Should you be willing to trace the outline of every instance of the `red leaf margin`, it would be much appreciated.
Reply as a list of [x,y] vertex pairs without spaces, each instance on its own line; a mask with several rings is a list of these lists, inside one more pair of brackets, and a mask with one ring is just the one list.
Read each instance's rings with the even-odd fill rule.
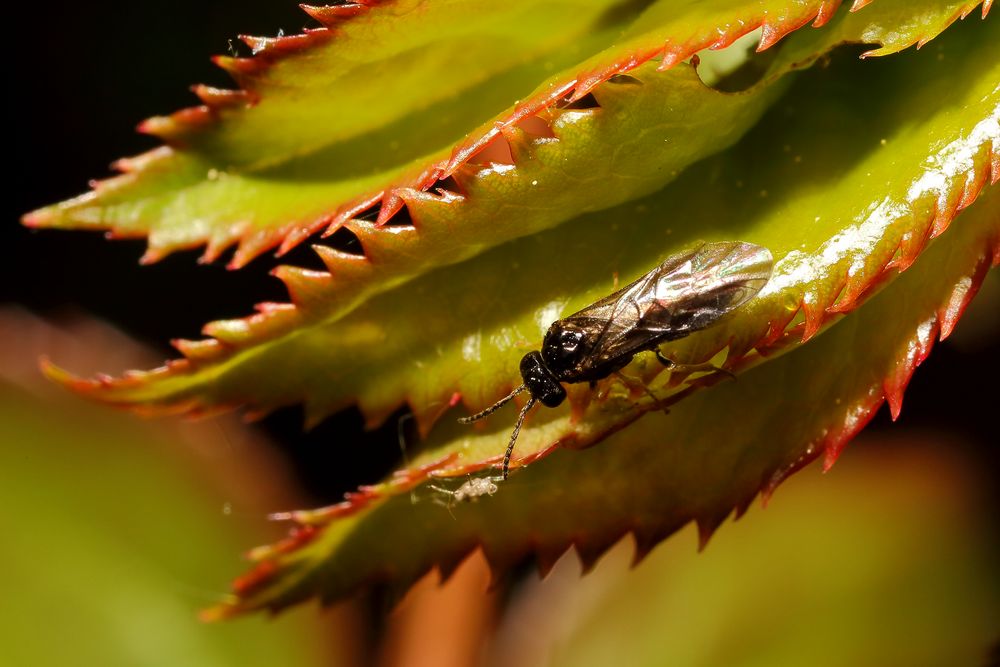
[[[1000,143],[989,140],[983,142],[963,178],[954,178],[928,202],[922,198],[910,203],[914,213],[923,217],[913,221],[911,230],[903,234],[896,245],[880,249],[874,270],[851,275],[846,269],[837,282],[818,291],[805,290],[794,309],[782,308],[779,315],[763,321],[738,339],[719,340],[714,347],[698,350],[693,363],[708,360],[726,350],[725,368],[740,371],[794,344],[806,342],[836,319],[857,307],[887,280],[908,268],[931,240],[946,231],[956,215],[975,201],[986,185],[1000,180]],[[185,357],[167,361],[164,366],[147,371],[129,371],[117,378],[101,375],[88,379],[77,378],[42,358],[42,371],[53,380],[80,394],[145,416],[178,415],[203,417],[242,407],[241,402],[206,405],[195,398],[163,405],[140,405],[108,397],[108,391],[125,391],[177,375],[193,373],[241,348],[238,343],[229,343],[217,337],[198,341],[173,341]],[[301,317],[301,311],[291,304],[258,304],[258,313],[238,322],[253,328],[269,327],[286,328],[292,319]],[[420,432],[426,436],[436,419],[448,408],[465,399],[449,389],[448,394],[431,402],[445,406],[434,412],[426,412],[411,399],[405,399],[417,419]],[[570,391],[570,400],[576,417],[581,417],[591,399],[590,392]],[[366,413],[367,425],[376,427],[391,409]],[[246,417],[251,420],[267,415],[269,408],[249,411]],[[450,477],[452,468],[444,467],[436,473]],[[357,260],[358,270],[363,276],[364,260]],[[483,406],[467,405],[474,413]],[[209,325],[206,334],[218,333]],[[470,470],[463,468],[457,474],[467,474]],[[563,441],[563,446],[579,446]],[[476,469],[492,463],[488,460]],[[516,459],[512,466],[522,465]],[[646,381],[656,380],[653,374]]]
[[[324,235],[331,234],[363,211],[380,206],[374,229],[381,229],[404,205],[406,196],[429,191],[438,181],[453,176],[487,146],[516,131],[517,125],[532,117],[541,117],[562,101],[575,102],[612,77],[627,72],[651,60],[661,58],[660,70],[667,70],[704,49],[720,50],[760,27],[763,31],[758,51],[766,50],[794,31],[812,22],[813,28],[825,25],[841,5],[843,0],[820,0],[775,17],[762,10],[732,21],[720,30],[712,29],[655,47],[627,52],[606,65],[553,83],[545,92],[529,97],[492,123],[470,134],[453,149],[448,159],[430,164],[385,188],[354,199],[310,223],[295,222],[276,229],[251,231],[245,227],[236,228],[223,241],[193,243],[192,248],[208,243],[200,262],[214,262],[234,240],[239,245],[228,267],[237,270],[266,251],[276,248],[279,257],[325,227]],[[230,90],[198,85],[192,88],[203,104],[183,109],[165,117],[154,117],[140,123],[139,130],[160,137],[168,144],[131,158],[120,159],[111,166],[122,174],[92,183],[93,191],[81,197],[91,197],[101,190],[118,188],[134,181],[143,171],[171,158],[192,132],[205,131],[219,121],[220,112],[238,107],[249,109],[260,100],[253,88],[253,74],[258,74],[282,59],[329,41],[348,20],[393,4],[390,0],[361,0],[353,3],[323,7],[300,5],[305,12],[324,25],[300,34],[276,37],[242,37],[255,54],[247,59],[216,55],[212,61],[230,74],[241,89]],[[48,227],[53,214],[40,210],[26,214],[21,220],[27,227]],[[948,25],[969,15],[980,2],[972,0],[947,20]],[[154,263],[176,248],[161,250],[149,248],[140,261]],[[144,237],[112,226],[107,229],[109,238]],[[874,0],[854,0],[850,12],[857,12]],[[993,0],[982,0],[982,18],[986,18]],[[913,43],[921,47],[927,39],[919,38]]]
[[[689,517],[697,524],[700,548],[704,548],[717,528],[730,514],[739,519],[757,496],[766,504],[778,486],[791,475],[822,456],[824,472],[829,470],[848,444],[874,416],[884,403],[889,403],[895,419],[906,386],[917,368],[928,356],[936,341],[947,338],[977,292],[991,267],[1000,267],[1000,227],[986,239],[985,247],[968,276],[956,284],[942,304],[918,326],[888,376],[872,383],[867,391],[848,411],[842,422],[828,429],[822,437],[810,444],[797,460],[773,472],[758,489],[725,510],[712,515]],[[327,524],[361,510],[384,493],[385,485],[381,487],[363,487],[340,504],[319,510],[273,515],[275,519],[292,521],[294,525],[286,539],[274,545],[259,547],[247,555],[258,563],[246,574],[233,581],[233,591],[237,598],[249,596],[268,584],[281,571],[277,558],[294,552],[314,540]],[[583,538],[549,551],[543,544],[524,543],[511,552],[486,555],[495,584],[500,581],[511,565],[533,556],[542,577],[570,547],[575,548],[584,572],[588,571],[611,545],[631,534],[635,544],[634,564],[639,563],[655,545],[682,527],[683,523],[653,531],[624,527],[619,533],[588,542]],[[397,478],[386,484],[396,487],[393,493],[402,493],[440,475],[441,467],[447,458],[416,469],[397,473]],[[444,582],[462,561],[482,545],[470,543],[442,556],[438,563],[428,566],[421,575],[437,568]],[[202,612],[203,619],[213,621],[238,615],[248,610],[231,600]],[[388,573],[355,582],[351,590],[355,591],[390,579]],[[289,602],[264,605],[273,611],[280,611]],[[538,455],[539,459],[554,449],[554,445]],[[474,471],[466,468],[460,475]]]

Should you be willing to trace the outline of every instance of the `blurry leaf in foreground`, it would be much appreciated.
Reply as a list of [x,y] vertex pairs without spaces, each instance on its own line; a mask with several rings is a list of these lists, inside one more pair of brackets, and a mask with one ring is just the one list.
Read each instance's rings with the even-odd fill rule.
[[[223,625],[205,625],[196,612],[217,596],[217,587],[239,563],[239,552],[249,540],[266,539],[274,533],[263,517],[270,503],[290,501],[278,461],[233,421],[226,422],[225,433],[218,424],[185,425],[145,423],[49,390],[33,368],[40,390],[25,381],[39,351],[28,346],[57,347],[70,355],[77,340],[23,313],[9,309],[0,312],[0,518],[6,535],[0,558],[0,569],[4,574],[4,603],[0,608],[0,664],[43,666],[92,665],[104,667],[145,665],[182,666],[251,666],[352,664],[343,656],[352,639],[333,623],[346,620],[343,608],[321,616],[308,608],[272,622],[259,618]],[[108,342],[116,334],[89,323],[84,329]]]

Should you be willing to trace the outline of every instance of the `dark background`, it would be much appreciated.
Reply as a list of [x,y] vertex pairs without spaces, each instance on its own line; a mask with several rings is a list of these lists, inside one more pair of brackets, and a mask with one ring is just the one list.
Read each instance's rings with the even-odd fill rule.
[[[24,3],[8,29],[8,47],[13,41],[13,85],[6,91],[13,155],[6,156],[12,182],[3,201],[3,257],[0,302],[17,302],[48,318],[87,312],[111,322],[168,357],[176,355],[167,343],[172,337],[197,338],[202,325],[211,320],[248,314],[256,301],[288,300],[280,283],[267,272],[277,263],[270,258],[256,260],[240,272],[224,270],[225,258],[210,267],[195,263],[200,251],[176,253],[156,265],[140,267],[137,262],[144,249],[143,241],[107,241],[94,232],[28,231],[17,222],[24,212],[85,192],[88,180],[107,176],[110,161],[155,147],[157,142],[132,130],[141,119],[197,103],[187,88],[197,82],[229,87],[228,77],[209,62],[209,55],[230,52],[230,43],[245,56],[249,50],[235,38],[239,34],[295,33],[311,22],[295,3],[284,0],[250,3],[233,0],[180,0],[168,3]],[[918,371],[907,392],[902,418],[892,426],[884,408],[868,429],[898,435],[910,430],[949,432],[1000,479],[1000,452],[996,410],[1000,407],[1000,338],[995,330],[960,344],[942,343]],[[282,410],[262,422],[296,466],[308,491],[319,501],[337,500],[343,491],[380,478],[399,457],[396,417],[374,434],[363,434],[360,416],[353,410],[336,416],[308,434],[302,432],[299,409]]]

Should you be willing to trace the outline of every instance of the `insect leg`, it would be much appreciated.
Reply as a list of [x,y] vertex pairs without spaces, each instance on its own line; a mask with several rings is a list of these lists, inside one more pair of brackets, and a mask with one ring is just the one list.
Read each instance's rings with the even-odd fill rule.
[[533,396],[526,403],[519,414],[517,421],[511,434],[510,440],[503,460],[502,471],[502,481],[508,478],[510,460],[514,449],[515,443],[522,425],[527,413],[534,404],[536,400]]
[[655,402],[658,402],[658,400],[645,384],[632,378],[627,377],[619,371],[612,372],[613,374],[626,385],[630,387],[639,387],[649,397]]
[[505,397],[501,399],[491,406],[471,416],[457,419],[459,423],[468,424],[479,420],[488,416],[510,401],[527,388],[522,384]]
[[735,380],[736,376],[731,371],[708,363],[696,364],[678,364],[665,356],[657,348],[654,352],[658,361],[666,368],[673,372],[687,373],[702,372],[715,372],[724,374]]
[[667,407],[665,404],[667,399],[661,399],[656,397],[645,384],[634,379],[630,378],[619,372],[615,371],[613,374],[621,380],[625,384],[629,386],[638,386],[651,400],[655,406],[663,409],[666,413]]
[[[435,504],[446,508],[453,519],[455,518],[453,508],[458,501],[458,491],[439,486],[432,484],[428,484],[427,487],[437,493],[431,499]],[[440,496],[447,496],[448,500],[444,501]]]

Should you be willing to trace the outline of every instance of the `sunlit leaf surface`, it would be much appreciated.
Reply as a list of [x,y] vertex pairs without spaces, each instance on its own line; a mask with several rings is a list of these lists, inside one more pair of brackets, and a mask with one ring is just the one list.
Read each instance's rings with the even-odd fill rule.
[[[291,516],[300,524],[286,543],[255,553],[262,563],[237,586],[237,597],[215,612],[224,615],[258,607],[280,608],[315,594],[336,600],[364,584],[385,580],[403,588],[435,565],[448,573],[473,548],[480,547],[498,573],[530,553],[536,557],[543,571],[571,546],[577,550],[586,567],[626,533],[633,533],[641,555],[689,521],[697,522],[703,543],[734,508],[742,512],[759,492],[769,495],[786,476],[822,455],[828,467],[886,400],[898,412],[903,388],[936,339],[949,333],[991,265],[1000,262],[1000,195],[993,189],[925,252],[914,265],[876,296],[810,343],[741,375],[738,381],[720,383],[681,402],[671,413],[653,412],[594,447],[580,451],[558,449],[512,477],[494,494],[471,504],[449,505],[449,498],[426,485],[427,469],[412,468],[385,485],[365,490],[341,505]],[[461,433],[458,424],[441,428],[431,454],[476,459],[502,450],[507,434],[504,426],[475,438]],[[550,442],[553,434],[576,428],[566,415],[545,415],[523,436],[528,447]]]

